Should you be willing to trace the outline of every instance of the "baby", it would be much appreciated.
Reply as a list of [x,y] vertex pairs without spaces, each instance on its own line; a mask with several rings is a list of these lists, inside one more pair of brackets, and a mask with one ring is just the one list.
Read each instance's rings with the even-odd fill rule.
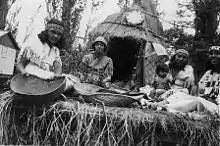
[[161,63],[157,64],[155,71],[155,76],[152,84],[150,85],[155,89],[151,90],[150,96],[155,99],[158,99],[160,95],[161,95],[167,91],[167,90],[171,89],[170,86],[171,82],[172,84],[172,80],[173,80],[171,75],[169,69],[168,65],[164,63]]

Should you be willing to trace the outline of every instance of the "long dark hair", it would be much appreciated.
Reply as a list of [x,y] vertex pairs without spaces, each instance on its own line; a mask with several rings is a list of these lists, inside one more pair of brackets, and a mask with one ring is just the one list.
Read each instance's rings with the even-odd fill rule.
[[[48,39],[48,32],[49,31],[45,30],[38,34],[38,37],[42,43],[47,43],[51,48],[52,45],[49,40]],[[65,45],[65,40],[63,36],[62,36],[59,41],[55,44],[52,44],[55,46],[59,49],[62,49]]]
[[[57,43],[52,45],[48,39],[48,30],[43,30],[45,31],[40,32],[40,34],[38,34],[38,37],[42,43],[47,43],[50,47],[54,45],[55,46],[59,49],[62,49],[63,48],[65,44],[65,40],[63,36],[63,34],[60,39]],[[51,19],[46,23],[49,24],[56,24],[61,26],[64,27],[64,23],[61,21],[53,18]]]
[[[216,66],[210,63],[210,61],[209,60],[206,66],[207,66],[207,69],[206,70],[211,70],[211,74],[213,74],[214,72],[220,73],[220,70],[219,70],[220,66],[219,66],[219,68],[214,67]],[[220,64],[219,64],[220,65]]]
[[177,65],[175,60],[176,56],[176,54],[172,56],[170,60],[169,67],[172,71],[173,69],[177,71],[184,70],[185,67],[188,63],[188,61],[187,61],[182,65],[181,66]]

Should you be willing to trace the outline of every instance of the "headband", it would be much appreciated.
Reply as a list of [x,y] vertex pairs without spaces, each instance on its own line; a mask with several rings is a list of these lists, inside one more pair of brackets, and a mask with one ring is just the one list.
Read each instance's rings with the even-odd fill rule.
[[175,51],[177,52],[174,54],[182,53],[187,55],[188,56],[189,56],[189,52],[187,50],[183,49],[179,49]]
[[46,25],[46,30],[51,30],[52,29],[59,30],[63,32],[64,32],[64,27],[60,25],[52,23],[50,23]]
[[220,46],[211,46],[209,49],[209,51],[216,50],[216,51],[220,51]]

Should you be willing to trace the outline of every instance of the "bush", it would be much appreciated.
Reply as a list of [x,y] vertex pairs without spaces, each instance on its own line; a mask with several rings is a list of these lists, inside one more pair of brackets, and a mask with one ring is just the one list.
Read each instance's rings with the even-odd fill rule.
[[78,76],[80,71],[80,70],[79,66],[81,61],[82,61],[83,56],[88,53],[88,50],[86,50],[80,47],[76,47],[78,48],[75,48],[71,50],[62,50],[61,53],[61,58],[63,62],[63,72],[67,74],[71,74],[75,76]]

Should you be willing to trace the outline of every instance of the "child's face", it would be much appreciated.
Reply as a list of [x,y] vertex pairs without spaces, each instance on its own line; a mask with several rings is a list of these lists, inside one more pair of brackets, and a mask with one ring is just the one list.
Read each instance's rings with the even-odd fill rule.
[[165,78],[167,76],[168,72],[160,71],[159,70],[158,76],[162,78]]

